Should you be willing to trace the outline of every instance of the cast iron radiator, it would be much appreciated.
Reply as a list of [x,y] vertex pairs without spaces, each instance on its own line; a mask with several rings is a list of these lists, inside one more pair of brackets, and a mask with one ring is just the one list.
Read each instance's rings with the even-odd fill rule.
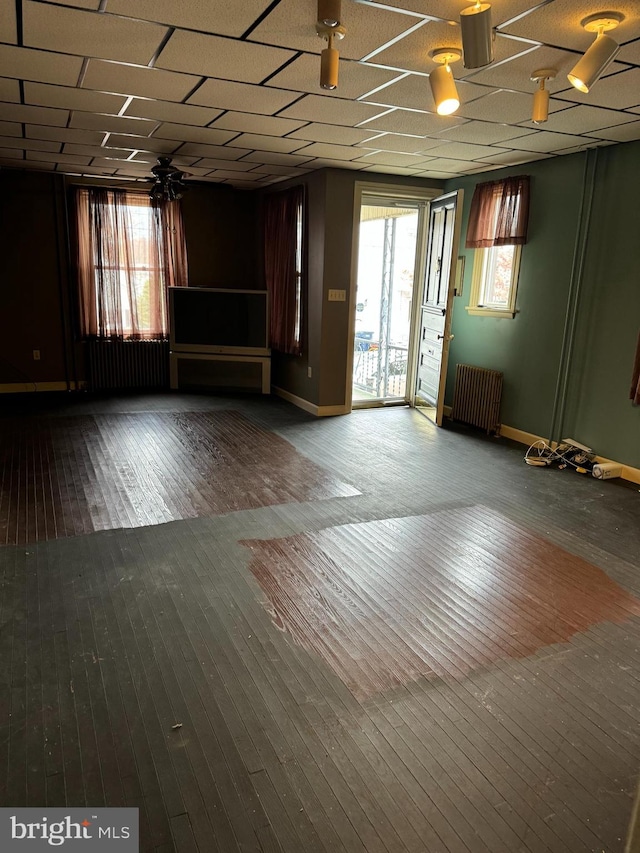
[[451,414],[451,419],[483,428],[488,432],[498,432],[500,424],[500,407],[503,379],[503,374],[497,371],[459,363],[456,367],[456,375],[453,404]]
[[92,391],[145,388],[169,388],[169,342],[160,340],[112,341],[87,341],[88,388]]

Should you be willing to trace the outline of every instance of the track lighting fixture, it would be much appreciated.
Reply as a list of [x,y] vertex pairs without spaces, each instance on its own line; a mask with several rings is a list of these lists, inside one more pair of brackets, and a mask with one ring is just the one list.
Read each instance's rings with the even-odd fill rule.
[[341,22],[341,0],[318,0],[318,15],[317,19],[318,23],[330,28],[334,28],[340,26]]
[[545,81],[554,79],[557,73],[555,69],[548,69],[544,68],[532,72],[531,77],[532,82],[539,82],[539,87],[534,94],[533,101],[532,121],[537,124],[548,121],[549,101],[549,91],[545,89]]
[[318,0],[318,15],[316,25],[316,30],[319,36],[327,40],[327,46],[321,53],[320,86],[325,89],[332,90],[337,88],[338,84],[339,62],[339,52],[334,46],[334,40],[344,38],[346,31],[340,22],[341,12],[341,5],[340,0]]
[[494,36],[491,21],[491,4],[478,0],[475,4],[462,10],[460,14],[461,33],[463,50],[463,63],[465,68],[477,68],[485,66],[493,62],[493,46]]
[[625,18],[621,13],[607,11],[591,15],[581,21],[581,26],[588,32],[593,32],[597,33],[595,40],[568,75],[568,79],[573,86],[583,93],[588,93],[592,87],[613,60],[620,49],[618,43],[604,33],[615,28]]
[[436,107],[436,112],[440,115],[451,115],[459,108],[460,102],[450,64],[461,59],[461,52],[454,48],[442,48],[431,52],[430,56],[439,66],[430,73],[429,80]]

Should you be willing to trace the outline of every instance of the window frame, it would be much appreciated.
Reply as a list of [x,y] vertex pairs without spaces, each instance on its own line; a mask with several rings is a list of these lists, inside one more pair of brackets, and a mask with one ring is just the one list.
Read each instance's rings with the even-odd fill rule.
[[511,269],[508,304],[504,306],[495,306],[483,304],[483,296],[487,282],[486,280],[487,270],[494,265],[489,265],[489,257],[487,253],[499,251],[504,246],[495,246],[484,248],[478,248],[474,250],[474,262],[472,274],[471,290],[469,303],[466,307],[467,312],[471,315],[513,319],[517,312],[516,303],[521,261],[521,245],[512,245],[514,251]]

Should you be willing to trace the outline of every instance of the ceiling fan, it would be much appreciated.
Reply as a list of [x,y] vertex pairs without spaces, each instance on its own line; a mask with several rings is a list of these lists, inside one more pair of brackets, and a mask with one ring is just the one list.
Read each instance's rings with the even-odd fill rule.
[[171,165],[173,158],[166,156],[160,156],[155,166],[151,170],[154,183],[150,193],[151,198],[158,201],[165,200],[170,201],[180,199],[187,188],[184,182],[184,178],[189,177],[189,173],[183,171]]

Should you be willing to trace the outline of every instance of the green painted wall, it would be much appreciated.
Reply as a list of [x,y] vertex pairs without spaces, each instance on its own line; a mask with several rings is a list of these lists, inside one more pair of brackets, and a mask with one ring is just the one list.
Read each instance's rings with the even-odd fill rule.
[[[468,363],[504,371],[504,384],[501,420],[506,425],[544,436],[550,435],[563,346],[570,346],[570,359],[566,399],[557,401],[563,417],[557,427],[557,437],[570,436],[593,447],[597,453],[640,468],[640,409],[632,407],[628,397],[633,353],[640,323],[640,245],[634,224],[640,191],[640,143],[630,143],[546,160],[448,182],[447,189],[465,189],[462,242],[475,183],[514,174],[531,174],[531,197],[529,239],[522,253],[515,320],[470,316],[465,310],[471,285],[474,250],[460,249],[466,260],[463,296],[455,298],[446,400],[451,403],[456,363]],[[578,233],[587,158],[595,162],[595,178],[584,262],[580,264]],[[572,276],[578,290],[575,337],[565,335],[565,325],[570,299]]]

